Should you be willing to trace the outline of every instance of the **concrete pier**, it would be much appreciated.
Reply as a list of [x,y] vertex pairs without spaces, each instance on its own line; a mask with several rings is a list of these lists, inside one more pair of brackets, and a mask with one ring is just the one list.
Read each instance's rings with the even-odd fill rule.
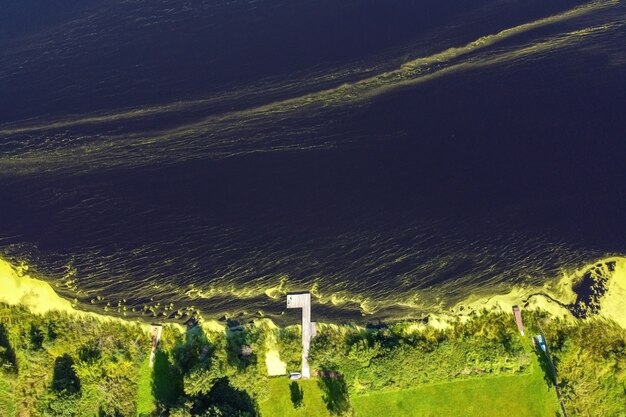
[[303,378],[308,379],[310,378],[310,371],[308,359],[311,337],[316,333],[315,324],[311,322],[311,295],[308,293],[292,293],[287,295],[287,308],[298,308],[302,309],[302,366],[301,373]]

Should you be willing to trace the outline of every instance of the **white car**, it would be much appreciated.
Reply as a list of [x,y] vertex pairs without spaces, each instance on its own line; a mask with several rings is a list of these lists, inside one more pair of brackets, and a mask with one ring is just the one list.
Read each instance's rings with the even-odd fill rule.
[[540,349],[545,352],[547,351],[547,347],[543,337],[541,335],[537,335],[536,338],[537,343]]
[[299,372],[290,372],[289,375],[289,379],[292,380],[298,380],[302,378],[302,374]]

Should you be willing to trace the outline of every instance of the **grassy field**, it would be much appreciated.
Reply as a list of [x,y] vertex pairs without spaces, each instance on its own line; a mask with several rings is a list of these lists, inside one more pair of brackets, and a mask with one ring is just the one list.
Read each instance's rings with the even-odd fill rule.
[[492,377],[421,386],[408,390],[377,393],[351,398],[356,417],[362,417],[388,415],[393,416],[418,416],[422,417],[451,416],[511,417],[555,417],[559,409],[554,388],[548,389],[540,370],[528,375]]
[[156,409],[155,401],[152,392],[152,370],[149,366],[149,356],[147,356],[139,371],[138,379],[137,402],[137,415],[139,416],[149,414]]
[[326,410],[326,405],[323,399],[323,395],[315,380],[304,380],[298,381],[298,385],[303,391],[303,397],[302,406],[297,409],[295,409],[291,399],[290,382],[285,376],[280,378],[272,378],[269,383],[270,391],[270,396],[269,400],[259,403],[261,416],[266,417],[323,417],[332,415]]
[[[406,416],[424,417],[447,416],[515,417],[555,417],[559,409],[554,388],[548,388],[544,380],[543,373],[535,360],[532,372],[520,375],[488,377],[419,386],[408,390],[394,391],[386,391],[350,397],[355,417]],[[282,417],[329,416],[322,393],[315,380],[298,382],[304,392],[302,408],[294,409],[289,388],[290,381],[285,378],[275,378],[270,381],[270,399],[260,404],[261,416],[266,417]]]
[[6,417],[14,416],[16,412],[15,407],[13,389],[13,384],[4,376],[0,374],[0,416],[8,416]]

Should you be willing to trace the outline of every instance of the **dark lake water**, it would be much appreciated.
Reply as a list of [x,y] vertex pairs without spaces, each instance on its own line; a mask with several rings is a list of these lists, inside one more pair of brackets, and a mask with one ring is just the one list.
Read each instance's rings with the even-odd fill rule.
[[280,319],[286,290],[311,290],[317,296],[316,315],[327,320],[412,316],[457,302],[468,295],[504,292],[516,285],[543,285],[567,271],[603,257],[626,254],[626,7],[618,1],[336,1],[332,0],[184,1],[9,1],[0,16],[0,258],[30,264],[34,275],[50,280],[62,295],[77,299],[82,307],[101,311],[107,303],[135,308],[156,303],[198,307],[207,317],[262,313]]

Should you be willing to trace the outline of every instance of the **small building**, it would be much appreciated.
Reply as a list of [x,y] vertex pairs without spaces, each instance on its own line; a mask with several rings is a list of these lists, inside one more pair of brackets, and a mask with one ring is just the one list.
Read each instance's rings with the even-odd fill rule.
[[524,336],[524,329],[521,312],[519,307],[516,305],[512,307],[514,315],[516,324],[519,331],[522,336]]

